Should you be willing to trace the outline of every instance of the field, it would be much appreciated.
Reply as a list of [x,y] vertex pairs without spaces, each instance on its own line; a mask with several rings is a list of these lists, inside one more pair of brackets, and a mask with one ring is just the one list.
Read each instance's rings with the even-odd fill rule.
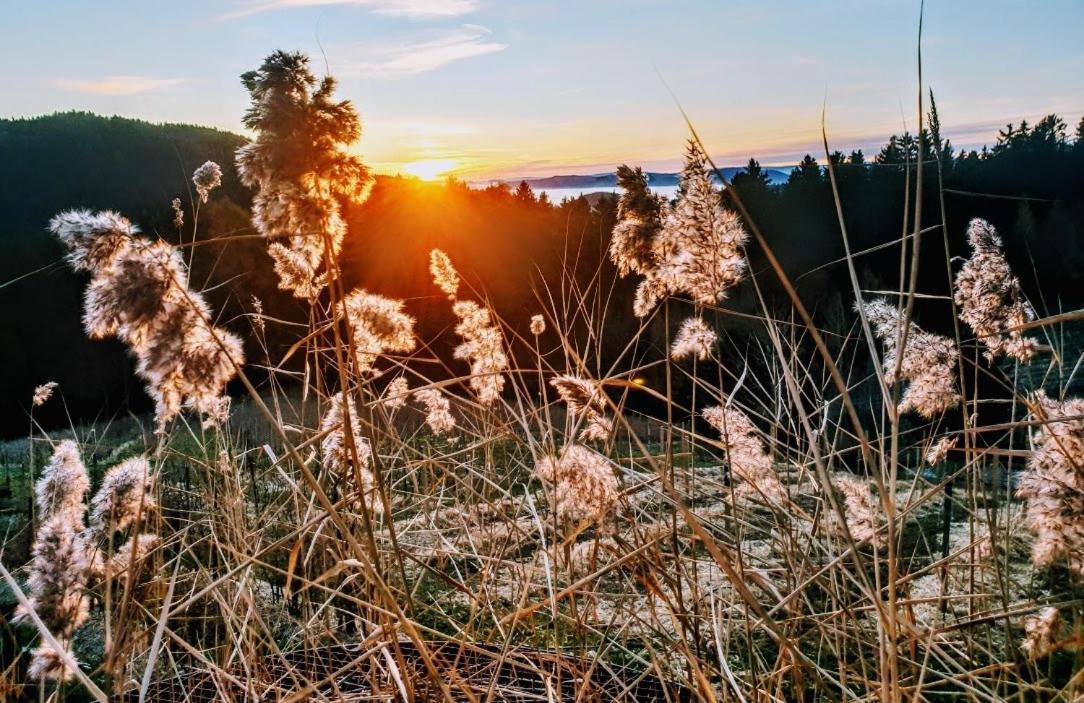
[[[124,343],[155,412],[45,429],[33,414],[63,402],[63,387],[42,384],[31,398],[27,437],[0,446],[2,696],[32,700],[302,700],[1083,701],[1084,401],[1072,397],[1080,372],[1079,311],[1040,313],[1026,295],[997,230],[982,218],[951,232],[937,164],[923,164],[926,114],[920,101],[916,181],[900,194],[905,226],[890,248],[899,255],[894,289],[860,280],[831,160],[826,167],[842,231],[849,302],[826,313],[801,296],[735,188],[716,186],[714,166],[691,123],[681,187],[673,201],[652,193],[643,171],[622,166],[616,225],[595,258],[567,242],[561,275],[535,279],[527,315],[507,320],[441,248],[422,251],[446,328],[433,340],[417,335],[414,303],[343,284],[344,204],[364,202],[373,177],[348,147],[359,137],[357,114],[299,55],[277,52],[242,79],[253,100],[245,122],[255,137],[236,151],[241,181],[253,191],[251,234],[267,246],[278,285],[309,311],[306,324],[278,319],[253,298],[244,315],[223,319],[189,278],[202,253],[196,223],[221,184],[222,168],[211,160],[192,173],[193,198],[173,201],[177,243],[143,233],[123,213],[66,209],[49,223],[71,267],[86,276],[83,321],[87,336]],[[942,257],[944,295],[919,289],[922,251]],[[950,322],[952,333],[929,332],[929,305]],[[932,192],[942,206],[940,222],[920,210]],[[748,312],[727,306],[739,293],[757,302]],[[949,258],[949,241],[966,241],[968,256]]]

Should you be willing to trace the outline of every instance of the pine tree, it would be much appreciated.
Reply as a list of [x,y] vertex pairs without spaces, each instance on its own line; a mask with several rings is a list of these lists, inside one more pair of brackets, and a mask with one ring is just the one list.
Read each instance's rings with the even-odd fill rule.
[[875,163],[883,165],[899,165],[905,163],[906,155],[900,145],[900,138],[896,135],[891,135],[888,141],[875,158]]
[[1028,145],[1032,151],[1046,153],[1058,152],[1066,146],[1067,142],[1066,131],[1067,127],[1064,121],[1056,114],[1049,114],[1036,123],[1030,134]]
[[788,180],[788,185],[795,184],[816,184],[820,182],[822,178],[822,172],[821,168],[814,157],[807,153],[805,156],[792,171]]
[[530,186],[525,180],[521,180],[514,192],[514,196],[517,201],[521,203],[532,203],[536,202],[533,191]]
[[766,189],[771,185],[770,179],[756,159],[751,158],[743,171],[736,174],[732,180],[732,185],[741,192]]

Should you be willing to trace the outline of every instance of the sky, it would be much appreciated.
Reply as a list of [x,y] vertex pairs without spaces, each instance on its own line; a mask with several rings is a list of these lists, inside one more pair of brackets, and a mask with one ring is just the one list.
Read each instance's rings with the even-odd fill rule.
[[[763,164],[790,165],[807,152],[821,156],[822,109],[831,148],[875,150],[889,135],[917,126],[919,1],[889,0],[329,0],[61,0],[37,1],[5,0],[0,6],[0,117],[25,117],[73,109],[164,122],[196,123],[243,133],[240,120],[249,99],[238,78],[275,49],[301,50],[311,57],[314,71],[338,77],[340,97],[352,99],[363,119],[363,137],[355,148],[379,172],[482,179],[608,171],[625,161],[653,170],[677,170],[687,131],[678,105],[685,109],[717,163],[736,166],[755,156]],[[934,90],[945,131],[958,146],[992,143],[1002,125],[1057,112],[1073,127],[1084,112],[1084,7],[1080,0],[927,0],[922,43],[923,85]]]

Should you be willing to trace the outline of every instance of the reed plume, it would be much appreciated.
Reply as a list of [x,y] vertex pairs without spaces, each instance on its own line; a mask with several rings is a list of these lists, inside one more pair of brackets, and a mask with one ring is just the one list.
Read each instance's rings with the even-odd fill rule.
[[606,441],[613,432],[613,421],[606,416],[606,398],[599,383],[572,375],[562,375],[549,381],[566,405],[573,419],[583,417],[583,422],[579,437],[581,441]]
[[986,349],[984,355],[990,362],[1004,354],[1026,364],[1036,354],[1036,343],[1022,334],[1020,327],[1035,318],[1034,310],[1024,297],[1019,280],[1013,273],[1002,251],[1002,242],[994,227],[984,220],[976,218],[969,223],[967,235],[973,253],[955,277],[954,299],[959,309],[959,318],[969,326]]
[[409,382],[406,376],[400,375],[391,381],[385,389],[382,398],[381,404],[390,411],[395,411],[400,409],[406,405],[410,396],[410,391]]
[[622,164],[617,170],[617,181],[622,193],[618,202],[618,220],[611,234],[609,254],[621,277],[631,274],[648,275],[655,267],[653,243],[662,228],[662,222],[666,209],[665,199],[650,193],[647,177],[639,167],[634,169]]
[[897,405],[897,411],[902,414],[913,410],[923,417],[930,419],[958,405],[960,400],[955,379],[958,351],[953,341],[946,337],[926,332],[911,321],[904,341],[905,347],[901,352],[899,346],[904,336],[902,325],[903,321],[898,310],[881,297],[865,303],[865,314],[885,348],[882,369],[886,383],[891,384],[901,380],[909,382]]
[[683,321],[671,346],[671,358],[677,361],[693,356],[702,361],[706,360],[710,357],[712,350],[718,339],[716,333],[699,317],[690,317]]
[[756,427],[745,413],[733,407],[710,406],[701,411],[703,418],[720,433],[723,446],[726,452],[726,460],[734,476],[742,482],[735,490],[740,494],[755,497],[759,496],[774,508],[782,508],[790,501],[787,492],[774,469],[771,457],[760,438]]
[[1038,567],[1047,567],[1063,558],[1078,578],[1084,579],[1084,399],[1055,400],[1040,391],[1032,397],[1033,417],[1040,423],[1032,436],[1033,448],[1025,471],[1018,486],[1017,495],[1027,501],[1025,514],[1028,525],[1035,536],[1032,552],[1033,563]]
[[147,459],[141,456],[126,460],[108,470],[103,479],[102,483],[91,504],[91,524],[99,533],[106,534],[126,529],[138,519],[158,507],[153,493],[154,482]]
[[94,275],[84,297],[84,327],[92,339],[116,336],[127,344],[137,363],[137,372],[147,383],[147,391],[155,401],[159,432],[186,406],[205,416],[209,422],[225,420],[230,405],[224,387],[244,362],[241,339],[223,329],[210,325],[210,308],[199,293],[188,290],[188,272],[177,249],[162,241],[153,242],[136,236],[139,230],[126,219],[113,212],[92,213],[84,210],[63,212],[52,219],[50,229],[69,249],[68,259],[77,270],[88,270]]
[[[324,467],[330,470],[346,485],[355,485],[355,494],[359,496],[373,509],[382,509],[382,502],[372,500],[374,477],[371,471],[372,449],[370,442],[362,433],[361,425],[354,402],[350,398],[344,403],[341,395],[337,395],[331,400],[331,405],[321,421],[320,430],[325,435],[321,443],[321,457]],[[346,435],[348,423],[354,450],[350,451]],[[356,464],[353,459],[355,452],[357,459]]]
[[554,509],[559,517],[572,520],[601,520],[607,515],[617,501],[620,483],[612,464],[606,457],[582,445],[573,444],[566,447],[559,456],[547,455],[538,460],[534,468],[533,475],[554,485]]
[[456,421],[451,412],[451,404],[447,397],[437,388],[425,388],[414,391],[414,397],[426,407],[426,422],[433,433],[438,436],[450,433],[456,427]]
[[706,157],[695,142],[691,141],[688,146],[681,178],[682,195],[666,215],[661,229],[652,240],[652,263],[638,289],[634,303],[634,313],[640,317],[646,316],[664,297],[683,293],[699,304],[716,304],[725,298],[729,289],[742,280],[747,266],[743,251],[748,235],[738,216],[722,205],[720,193],[712,181],[706,166]]
[[222,174],[221,167],[215,162],[208,160],[194,171],[192,179],[201,202],[208,203],[209,193],[221,184]]
[[86,469],[80,457],[76,442],[69,440],[65,440],[56,445],[35,486],[35,496],[38,509],[43,515],[55,515],[63,513],[76,513],[81,515],[85,508],[85,500],[90,484]]
[[867,481],[851,474],[839,474],[832,480],[836,488],[844,497],[846,528],[857,544],[869,543],[876,547],[882,545],[878,529],[878,510]]
[[438,248],[430,251],[430,265],[429,269],[435,284],[447,295],[450,300],[455,300],[461,280],[458,273],[447,254]]
[[52,396],[54,391],[58,386],[57,382],[50,381],[35,388],[32,397],[32,407],[39,407],[48,401]]
[[1024,621],[1025,636],[1021,646],[1028,659],[1033,661],[1048,655],[1057,648],[1062,621],[1059,611],[1056,607],[1045,607],[1037,614],[1026,617]]
[[327,284],[346,231],[341,203],[361,204],[368,196],[373,178],[360,159],[349,152],[349,147],[361,137],[361,122],[350,100],[334,101],[336,81],[328,76],[318,80],[309,69],[308,58],[302,54],[278,51],[269,56],[257,70],[245,73],[241,79],[252,100],[242,123],[256,135],[253,141],[237,150],[237,164],[242,183],[256,191],[253,201],[253,222],[257,230],[271,241],[268,250],[280,280],[279,287],[303,299],[314,299]]
[[[85,497],[89,487],[89,478],[74,441],[64,441],[56,446],[35,487],[36,500],[43,519],[35,535],[31,550],[32,558],[27,579],[28,607],[20,605],[16,608],[14,622],[29,620],[29,610],[33,610],[62,646],[69,646],[74,632],[89,618],[89,600],[86,590],[86,580],[92,564],[92,557],[86,534],[84,521]],[[29,674],[32,679],[71,679],[72,672],[66,669],[60,656],[52,647],[44,643],[33,651]]]
[[404,311],[404,303],[359,289],[348,294],[341,304],[343,316],[351,328],[357,374],[365,375],[373,371],[375,362],[380,356],[389,352],[408,353],[414,350],[416,343],[414,331],[415,319]]
[[453,311],[460,320],[455,329],[463,341],[453,352],[453,357],[470,362],[470,377],[468,382],[482,404],[490,405],[498,399],[505,384],[505,378],[502,372],[508,368],[508,359],[504,350],[503,337],[498,327],[493,324],[489,310],[470,300],[458,300],[453,305]]

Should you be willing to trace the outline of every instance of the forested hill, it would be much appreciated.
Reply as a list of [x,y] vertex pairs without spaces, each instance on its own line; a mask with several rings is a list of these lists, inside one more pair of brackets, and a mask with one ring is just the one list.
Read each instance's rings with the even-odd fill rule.
[[[191,172],[208,159],[223,166],[223,184],[199,210],[198,246],[190,250],[193,286],[204,289],[226,327],[247,336],[253,296],[274,318],[306,320],[308,308],[278,290],[264,243],[253,235],[248,212],[250,193],[237,181],[233,153],[244,137],[212,129],[67,113],[32,119],[0,121],[0,310],[11,343],[0,351],[0,435],[23,434],[33,386],[55,379],[67,404],[49,403],[37,417],[48,427],[77,420],[147,409],[148,403],[120,343],[88,340],[81,329],[83,279],[63,264],[61,248],[45,230],[49,217],[66,208],[118,209],[151,235],[178,242],[170,202],[181,197],[187,214],[184,240],[192,239]],[[405,299],[425,340],[441,333],[446,343],[454,317],[429,280],[426,254],[435,245],[448,251],[471,285],[484,292],[503,318],[522,333],[546,286],[559,286],[561,270],[573,269],[584,284],[592,279],[605,252],[616,215],[615,196],[551,203],[535,195],[527,184],[473,190],[460,183],[424,183],[413,179],[379,178],[369,201],[346,212],[349,229],[341,261],[349,284]],[[1009,257],[1031,299],[1046,313],[1084,306],[1084,122],[1072,134],[1054,115],[1035,124],[1006,127],[989,150],[958,152],[934,130],[924,135],[923,227],[940,222],[943,196],[951,256],[967,255],[964,231],[970,217],[987,217],[1001,230]],[[806,157],[779,186],[754,162],[733,177],[733,184],[803,295],[825,326],[849,326],[850,286],[844,263],[840,226],[823,160]],[[892,137],[879,154],[832,153],[851,249],[860,253],[855,262],[863,286],[871,290],[896,290],[905,196],[913,197],[920,139],[907,135]],[[948,294],[945,253],[938,228],[924,238],[918,290],[936,297]],[[626,340],[638,323],[628,312],[636,281],[630,278],[616,283],[606,339]],[[952,330],[943,300],[923,298],[917,307],[918,320],[934,331]],[[758,248],[750,247],[751,266],[769,303],[780,296]],[[742,285],[725,305],[749,312],[758,310],[752,287]],[[291,328],[268,326],[273,351],[291,343]],[[250,335],[245,339],[252,371],[268,360]],[[614,276],[606,261],[603,281]]]
[[187,198],[191,188],[190,177],[193,170],[208,159],[229,166],[221,193],[237,202],[247,202],[248,195],[233,176],[233,151],[245,141],[242,136],[210,128],[175,124],[157,124],[117,117],[106,118],[87,113],[71,112],[28,119],[0,120],[0,154],[4,160],[0,172],[0,205],[5,213],[4,220],[16,232],[28,227],[40,229],[59,206],[120,209],[137,221],[166,216],[173,197]]
[[[143,408],[143,393],[132,380],[130,363],[118,343],[87,340],[81,329],[81,295],[86,282],[63,265],[61,247],[46,230],[48,219],[64,208],[119,209],[149,233],[160,232],[170,238],[170,203],[175,196],[189,202],[190,173],[208,158],[224,165],[223,187],[217,195],[219,211],[231,203],[242,218],[250,196],[239,184],[232,168],[232,153],[244,140],[240,136],[212,129],[185,125],[154,125],[143,121],[73,112],[28,119],[0,120],[0,286],[0,310],[9,344],[0,351],[0,424],[6,437],[26,423],[27,391],[43,381],[57,380],[77,419],[130,407]],[[45,421],[64,422],[63,412],[43,415]]]

